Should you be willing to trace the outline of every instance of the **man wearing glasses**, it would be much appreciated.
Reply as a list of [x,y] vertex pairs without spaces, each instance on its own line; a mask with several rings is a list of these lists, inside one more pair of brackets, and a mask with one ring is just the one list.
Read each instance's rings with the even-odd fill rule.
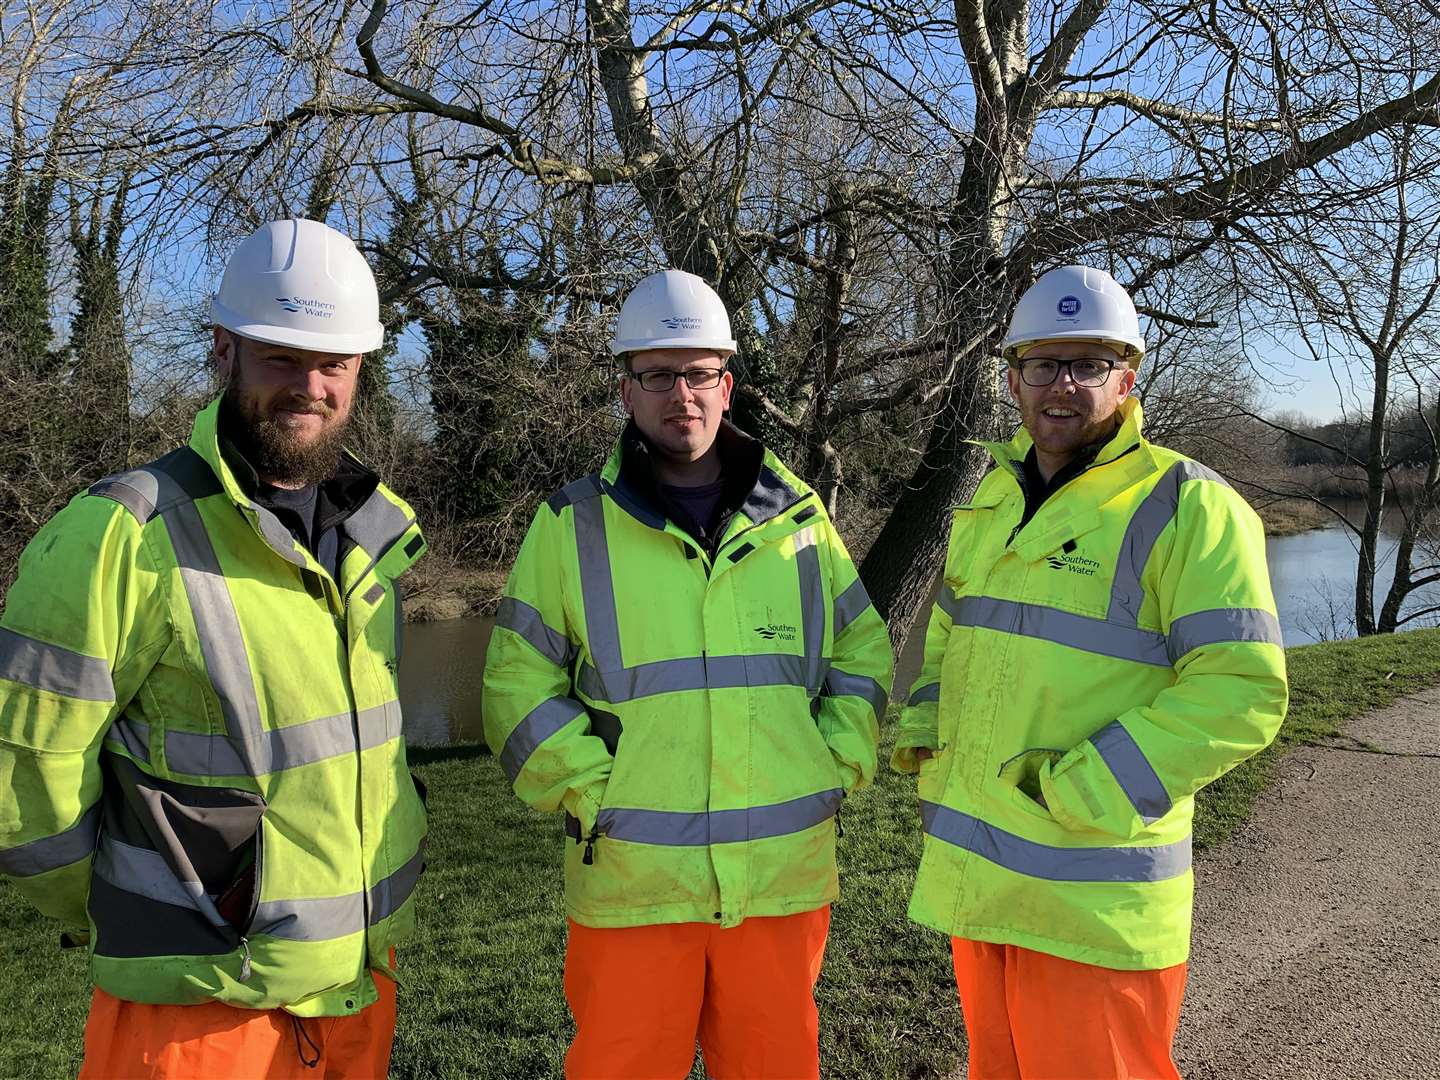
[[986,444],[997,465],[954,516],[942,587],[929,621],[922,672],[911,689],[891,765],[901,772],[917,772],[925,848],[910,908],[911,919],[951,936],[955,972],[970,1042],[970,1079],[1178,1077],[1170,1052],[1184,988],[1191,922],[1191,819],[1195,792],[1270,742],[1284,717],[1287,695],[1284,655],[1267,573],[1263,532],[1253,510],[1211,469],[1142,438],[1140,402],[1132,394],[1145,347],[1131,299],[1107,273],[1079,265],[1048,272],[1020,300],[1002,350],[1023,426],[1008,444]]
[[699,277],[670,269],[641,280],[624,303],[611,351],[626,364],[619,389],[629,420],[604,468],[561,489],[538,510],[508,581],[486,663],[483,705],[486,735],[521,799],[542,810],[565,810],[568,941],[564,989],[578,1028],[564,1065],[567,1078],[683,1078],[691,1069],[698,1037],[708,1076],[720,1078],[818,1077],[818,1019],[813,995],[837,888],[834,844],[842,799],[874,777],[878,734],[893,671],[889,636],[819,498],[774,456],[723,418],[734,386],[726,361],[737,350],[723,302]]

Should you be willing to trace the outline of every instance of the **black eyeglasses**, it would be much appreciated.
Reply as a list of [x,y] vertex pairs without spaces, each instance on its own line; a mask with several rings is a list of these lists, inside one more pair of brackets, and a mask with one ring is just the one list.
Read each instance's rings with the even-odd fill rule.
[[725,368],[691,368],[681,372],[660,368],[628,373],[637,381],[642,389],[651,392],[667,392],[673,389],[677,378],[683,378],[691,390],[698,390],[712,388],[719,384],[724,373]]
[[1025,384],[1034,387],[1046,387],[1055,382],[1062,368],[1068,369],[1072,381],[1079,386],[1098,387],[1106,382],[1116,362],[1111,360],[1088,358],[1065,360],[1050,358],[1036,358],[1022,361],[1019,366],[1020,375]]

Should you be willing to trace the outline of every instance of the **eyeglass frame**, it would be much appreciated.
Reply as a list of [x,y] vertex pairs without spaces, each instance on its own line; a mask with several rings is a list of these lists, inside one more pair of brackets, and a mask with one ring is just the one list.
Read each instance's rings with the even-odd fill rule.
[[[1028,356],[1014,364],[1022,382],[1032,388],[1044,388],[1052,385],[1058,380],[1062,369],[1068,372],[1070,378],[1074,385],[1091,389],[1103,387],[1116,368],[1129,369],[1124,361],[1098,357],[1077,357],[1066,359],[1041,356]],[[1106,364],[1105,376],[1098,382],[1084,382],[1076,377],[1072,367],[1076,363]],[[1040,383],[1031,382],[1025,375],[1025,367],[1036,362],[1057,364],[1055,374],[1047,381]]]
[[[683,378],[686,382],[689,389],[693,391],[713,389],[719,386],[729,368],[722,363],[720,368],[694,367],[678,371],[668,368],[653,368],[637,372],[627,362],[625,370],[626,376],[630,378],[644,391],[650,393],[668,393],[673,390],[677,381]],[[653,388],[645,385],[645,377],[652,375],[670,375],[668,383],[662,388]],[[700,386],[695,386],[691,379],[692,374],[714,375],[714,379]]]

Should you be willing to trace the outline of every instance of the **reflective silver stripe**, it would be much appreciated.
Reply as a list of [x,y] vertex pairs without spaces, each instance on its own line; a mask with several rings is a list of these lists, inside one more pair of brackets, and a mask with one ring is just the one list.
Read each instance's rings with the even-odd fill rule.
[[1170,659],[1175,662],[1193,650],[1206,645],[1229,642],[1261,642],[1283,647],[1281,628],[1275,615],[1262,609],[1242,608],[1230,608],[1197,612],[1175,619],[1171,626],[1168,641]]
[[818,550],[813,527],[807,527],[794,534],[795,558],[798,580],[804,655],[804,684],[810,697],[817,695],[824,680],[827,666],[825,659],[826,592],[822,581]]
[[214,898],[206,893],[202,882],[181,880],[160,852],[128,845],[108,835],[102,837],[95,865],[95,873],[115,888],[165,904],[199,911],[210,924],[223,930],[230,930],[231,926],[215,907]]
[[345,533],[372,558],[372,564],[380,558],[390,546],[407,532],[415,520],[377,488],[360,508],[344,522]]
[[888,696],[877,681],[870,677],[852,674],[836,668],[831,668],[826,675],[824,682],[825,691],[831,696],[852,696],[862,698],[869,703],[878,720],[884,717]]
[[950,586],[946,584],[942,584],[935,604],[949,616],[953,623],[958,621],[961,610],[961,599],[956,597]]
[[834,625],[833,634],[837,639],[846,627],[863,613],[869,607],[871,602],[861,580],[857,578],[834,602]]
[[220,700],[228,734],[233,738],[236,752],[245,756],[247,747],[259,741],[262,735],[259,707],[245,643],[233,601],[198,508],[192,503],[180,503],[162,515],[178,561],[180,575],[194,618],[201,651],[211,683]]
[[364,581],[393,544],[406,534],[415,523],[415,519],[387,498],[378,487],[360,508],[340,526],[345,534],[370,556],[370,560],[346,592],[346,602],[356,589]]
[[102,479],[88,489],[87,494],[110,499],[121,504],[142,524],[151,520],[155,514],[156,487],[153,476],[148,473],[138,472]]
[[582,664],[577,684],[580,691],[593,700],[616,704],[659,694],[700,690],[783,685],[806,687],[806,659],[793,654],[755,654],[751,655],[695,657],[658,661],[604,673],[598,672],[587,664]]
[[124,506],[143,524],[179,503],[208,497],[222,492],[221,482],[210,466],[199,453],[189,446],[182,446],[146,466],[102,479],[88,489],[87,494],[107,498]]
[[536,608],[513,597],[506,596],[502,600],[497,611],[496,624],[519,635],[542,656],[558,667],[567,668],[573,658],[574,648],[566,636],[548,626]]
[[513,783],[531,754],[546,740],[577,718],[586,715],[583,706],[569,697],[555,696],[543,701],[529,712],[511,732],[507,738],[500,756],[500,764]]
[[1142,751],[1128,731],[1119,721],[1114,721],[1091,737],[1090,741],[1104,760],[1137,813],[1148,824],[1160,819],[1172,808],[1172,802],[1163,784]]
[[288,562],[298,567],[304,567],[308,564],[292,535],[273,512],[253,502],[248,505],[256,515],[259,530],[267,545]]
[[623,664],[604,514],[604,499],[590,498],[574,503],[575,532],[588,648],[598,668],[607,671],[621,668]]
[[117,888],[158,902],[189,909],[199,909],[198,899],[205,892],[200,882],[182,882],[160,852],[127,844],[107,834],[102,839],[95,863],[95,873]]
[[928,702],[938,702],[940,695],[940,684],[937,680],[914,688],[908,700],[907,704],[912,706]]
[[296,941],[330,940],[363,931],[365,927],[364,917],[365,895],[362,891],[336,897],[264,901],[259,904],[247,936],[265,935]]
[[[290,940],[309,941],[330,940],[362,931],[365,927],[366,893],[356,892],[336,897],[263,901],[259,905],[247,936],[261,934]],[[369,891],[371,924],[375,923],[394,914],[412,893],[423,869],[423,844],[413,857],[388,877],[374,884]]]
[[[966,596],[953,604],[952,618],[957,626],[971,626],[1040,639],[1090,653],[1161,667],[1171,668],[1171,660],[1164,635],[1044,606],[986,597]],[[941,602],[945,603],[946,591],[942,589]]]
[[149,725],[122,715],[113,722],[103,741],[105,747],[114,751],[124,752],[139,761],[148,763],[150,759],[148,740],[149,736]]
[[632,842],[671,846],[693,846],[750,841],[792,834],[810,828],[834,817],[843,799],[843,791],[837,788],[776,804],[749,808],[690,813],[636,809],[603,809],[598,815],[597,830],[607,838]]
[[1061,848],[1036,843],[1010,833],[960,811],[921,800],[921,818],[926,833],[1016,873],[1047,880],[1085,882],[1146,882],[1167,880],[1187,873],[1191,866],[1191,837],[1166,845],[1137,847]]
[[87,701],[114,702],[115,694],[108,660],[88,656],[57,645],[49,644],[4,628],[0,628],[0,677],[35,689]]
[[75,825],[59,833],[30,841],[0,852],[0,874],[16,877],[28,877],[58,869],[81,861],[93,853],[100,819],[100,808],[98,803],[86,811]]
[[389,877],[376,884],[370,891],[370,921],[372,925],[394,914],[412,894],[420,878],[424,865],[424,842],[422,838],[420,847],[411,859]]
[[262,732],[258,738],[238,748],[235,740],[222,736],[180,731],[165,731],[165,749],[168,768],[178,772],[211,777],[252,775],[258,777],[356,752],[357,740],[361,750],[373,749],[401,736],[402,714],[397,700],[351,713],[347,712]]
[[1131,518],[1119,549],[1107,619],[1137,626],[1144,595],[1141,579],[1145,566],[1160,535],[1177,513],[1181,485],[1188,480],[1202,479],[1222,484],[1227,484],[1216,472],[1197,462],[1182,460],[1171,466],[1162,476]]

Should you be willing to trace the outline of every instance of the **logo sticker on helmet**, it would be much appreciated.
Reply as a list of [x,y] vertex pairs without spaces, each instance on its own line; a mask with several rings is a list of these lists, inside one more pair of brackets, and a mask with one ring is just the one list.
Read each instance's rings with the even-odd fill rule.
[[314,318],[329,319],[334,316],[337,304],[297,295],[293,297],[276,297],[275,301],[280,304],[286,311],[294,313],[304,313]]
[[682,316],[664,318],[660,320],[662,325],[671,330],[698,330],[701,325],[701,319],[697,317]]
[[1081,308],[1081,300],[1077,297],[1072,295],[1068,295],[1061,298],[1057,305],[1057,310],[1060,316],[1067,318],[1074,318],[1079,312]]

